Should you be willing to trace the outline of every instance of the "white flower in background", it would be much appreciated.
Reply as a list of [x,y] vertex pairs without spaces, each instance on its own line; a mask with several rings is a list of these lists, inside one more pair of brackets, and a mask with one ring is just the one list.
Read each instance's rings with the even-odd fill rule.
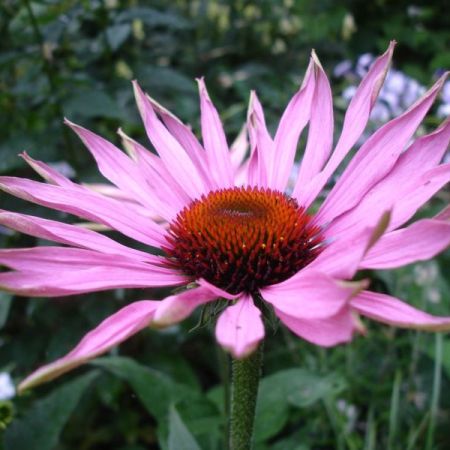
[[15,395],[15,387],[11,378],[10,374],[6,372],[1,372],[0,375],[0,401],[3,400],[8,400],[14,397]]
[[336,65],[333,71],[333,75],[338,78],[343,76],[347,74],[347,73],[351,71],[353,65],[351,61],[347,59],[340,62],[340,63]]
[[450,116],[450,82],[446,82],[443,87],[442,93],[441,96],[443,103],[438,107],[437,114],[438,117],[442,118]]
[[357,75],[361,78],[363,78],[366,74],[375,58],[374,57],[371,53],[365,53],[359,57],[357,63],[355,71]]
[[347,87],[343,90],[342,96],[347,102],[351,102],[350,101],[356,92],[357,88],[357,87],[353,85],[351,85]]
[[[371,114],[372,121],[376,123],[383,123],[402,113],[405,110],[425,92],[425,87],[421,85],[418,81],[406,75],[399,70],[391,69],[387,74],[385,82],[374,107]],[[364,77],[375,58],[371,53],[365,53],[358,58],[356,65],[352,71],[350,60],[345,60],[339,63],[335,68],[333,72],[336,77],[346,77],[354,81],[355,75],[359,79]],[[342,98],[348,102],[350,101],[356,91],[356,86],[352,84],[345,88],[342,94]],[[444,117],[450,113],[450,106],[445,105],[441,105],[438,111],[438,115]],[[447,90],[448,101],[443,97],[445,103],[450,105],[450,86]]]

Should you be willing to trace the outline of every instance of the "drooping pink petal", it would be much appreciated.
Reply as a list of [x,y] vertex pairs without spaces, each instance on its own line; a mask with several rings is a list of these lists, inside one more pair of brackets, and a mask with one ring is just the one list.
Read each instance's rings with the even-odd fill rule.
[[179,322],[187,317],[199,306],[217,299],[217,295],[213,292],[203,287],[198,287],[196,288],[190,289],[179,294],[173,295],[166,298],[159,303],[154,315],[152,326],[157,327],[165,327]]
[[294,333],[307,341],[319,346],[330,347],[351,341],[354,332],[357,328],[355,324],[349,308],[345,307],[335,315],[324,319],[308,320],[300,319],[290,316],[275,308],[275,312],[285,326],[286,326]]
[[351,101],[347,109],[345,116],[341,134],[335,149],[322,172],[316,175],[307,186],[298,189],[296,198],[301,205],[308,207],[324,187],[330,177],[362,134],[368,121],[370,114],[383,83],[391,60],[395,42],[391,42],[387,51],[374,62],[369,71],[362,81]]
[[218,187],[225,188],[234,186],[233,170],[228,146],[222,124],[219,115],[208,94],[203,78],[197,79],[200,98],[201,120],[201,127],[204,147],[206,152],[209,169]]
[[198,282],[197,283],[204,288],[212,292],[218,297],[225,298],[223,299],[233,300],[241,296],[242,295],[241,293],[235,294],[230,294],[222,289],[210,283],[204,279],[200,279],[196,281]]
[[198,169],[185,150],[160,121],[157,116],[149,100],[136,82],[133,82],[134,91],[139,110],[149,139],[152,143],[168,170],[172,172],[173,176],[184,190],[192,199],[200,197],[206,190],[205,184]]
[[106,319],[97,327],[84,336],[77,346],[69,353],[65,356],[57,360],[38,369],[19,384],[19,391],[23,391],[37,385],[51,380],[77,367],[106,352],[146,327],[151,321],[155,310],[159,303],[156,301],[139,301],[128,305]]
[[362,146],[353,158],[339,180],[331,191],[322,205],[317,215],[317,219],[326,223],[356,206],[366,193],[378,182],[391,171],[401,153],[404,149],[435,99],[446,78],[444,74],[426,94],[403,114],[385,125],[374,133]]
[[247,125],[250,141],[250,155],[247,169],[247,183],[250,185],[263,187],[267,186],[268,180],[268,175],[271,170],[270,165],[273,159],[274,143],[267,129],[265,121],[264,114],[262,107],[255,92],[251,91],[249,105],[247,115]]
[[146,217],[139,216],[135,210],[128,208],[125,203],[99,195],[86,189],[55,186],[30,180],[13,177],[1,176],[0,181],[0,189],[25,200],[75,215],[91,221],[106,225],[132,238],[149,245],[157,247],[166,245],[165,232],[162,227]]
[[7,227],[26,234],[51,241],[93,250],[110,255],[122,255],[135,260],[158,263],[159,258],[149,253],[130,248],[116,242],[109,238],[94,231],[74,225],[72,225],[28,215],[5,211],[0,210],[0,224]]
[[241,299],[235,304],[226,308],[221,314],[216,325],[216,339],[222,347],[231,353],[234,358],[241,359],[251,354],[257,347],[259,343],[264,337],[265,333],[260,310],[255,306],[251,297],[247,295],[243,295]]
[[379,217],[377,223],[355,230],[354,232],[343,235],[328,244],[315,260],[307,266],[306,270],[316,270],[337,278],[350,279],[354,276],[364,256],[367,252],[377,241],[382,235],[388,226],[390,218],[390,213],[386,212]]
[[163,286],[181,285],[190,282],[187,278],[175,272],[162,273],[161,269],[154,270],[149,266],[149,268],[98,266],[92,268],[69,270],[54,270],[47,272],[22,271],[0,272],[0,288],[17,295],[28,296],[55,297],[122,288],[145,288]]
[[331,88],[327,77],[314,51],[312,55],[314,62],[315,77],[316,79],[311,106],[311,115],[306,148],[300,166],[297,182],[293,192],[293,197],[297,196],[299,191],[321,170],[328,159],[331,151],[333,140],[333,129],[334,125],[333,114],[333,102]]
[[303,82],[299,91],[296,93],[287,106],[281,118],[274,140],[275,149],[268,166],[272,169],[268,176],[268,187],[282,191],[285,189],[293,164],[297,148],[299,138],[303,130],[310,118],[311,102],[314,91],[315,81],[315,62],[312,57]]
[[400,267],[417,261],[421,261],[430,259],[450,246],[450,221],[442,221],[431,219],[425,219],[416,222],[408,227],[385,234],[369,251],[361,263],[361,268],[384,269]]
[[[439,163],[448,147],[450,136],[450,119],[432,133],[418,139],[402,154],[389,174],[379,182],[365,195],[357,206],[333,221],[327,229],[327,235],[336,236],[340,233],[347,233],[363,226],[372,219],[373,215],[387,208],[393,208],[392,219],[388,229],[394,229],[399,225],[400,211],[405,211],[404,198],[415,192],[418,186],[426,184],[426,191],[430,194],[423,197],[425,202],[436,190],[441,183],[428,185],[429,177],[422,181],[421,177]],[[412,215],[421,204],[416,202],[416,206],[412,208]],[[441,178],[441,182],[445,182],[445,178]]]
[[97,266],[113,267],[143,270],[148,270],[165,274],[170,274],[174,271],[161,265],[163,263],[163,259],[152,255],[154,260],[150,264],[150,258],[145,262],[141,262],[122,255],[112,255],[90,250],[68,247],[46,246],[16,249],[0,249],[0,264],[15,270],[35,272],[48,272],[62,270],[67,270],[84,269]]
[[346,283],[339,280],[336,280],[325,274],[311,270],[305,270],[287,280],[277,284],[263,288],[260,292],[264,300],[270,303],[279,311],[290,316],[300,319],[321,319],[330,317],[336,315],[345,305],[353,295],[367,286],[354,283]]
[[394,297],[384,294],[367,291],[364,291],[351,300],[351,307],[361,314],[377,321],[398,327],[411,328],[432,331],[437,331],[450,330],[450,317],[436,317],[415,308]]

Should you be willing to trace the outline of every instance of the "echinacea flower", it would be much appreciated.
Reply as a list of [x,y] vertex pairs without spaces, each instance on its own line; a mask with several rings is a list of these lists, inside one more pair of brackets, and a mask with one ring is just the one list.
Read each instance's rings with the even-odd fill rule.
[[[408,110],[379,129],[360,147],[315,214],[310,208],[363,132],[389,66],[394,46],[392,42],[387,51],[375,60],[349,104],[339,139],[333,151],[332,95],[328,80],[314,52],[301,87],[284,110],[274,138],[267,131],[262,108],[255,93],[251,94],[246,127],[250,150],[246,158],[246,139],[244,133],[230,150],[219,117],[201,78],[198,82],[200,94],[202,145],[187,126],[134,85],[137,103],[149,138],[158,155],[121,133],[128,155],[94,133],[67,121],[95,158],[101,173],[113,184],[107,190],[78,185],[43,163],[22,155],[47,183],[12,177],[0,177],[0,188],[22,199],[74,215],[120,233],[149,247],[148,252],[125,246],[92,229],[7,211],[0,212],[0,224],[31,235],[64,245],[20,249],[5,249],[0,252],[0,263],[13,270],[0,273],[0,287],[19,295],[54,297],[118,288],[145,288],[159,286],[187,287],[163,300],[141,300],[124,307],[86,335],[69,354],[35,371],[19,387],[24,389],[53,378],[101,354],[147,326],[165,327],[183,320],[197,307],[220,298],[229,302],[216,321],[216,340],[237,359],[251,354],[264,337],[262,305],[272,309],[281,322],[299,337],[325,348],[349,341],[355,332],[363,329],[359,314],[394,326],[434,330],[450,329],[450,318],[434,317],[390,296],[367,290],[367,281],[351,281],[358,269],[391,269],[432,257],[450,244],[450,208],[434,217],[403,226],[450,178],[450,164],[441,164],[450,136],[449,120],[432,133],[410,142],[445,81],[443,76]],[[301,132],[309,124],[307,142],[294,186],[287,189]],[[162,250],[164,256],[155,256],[154,248]]]

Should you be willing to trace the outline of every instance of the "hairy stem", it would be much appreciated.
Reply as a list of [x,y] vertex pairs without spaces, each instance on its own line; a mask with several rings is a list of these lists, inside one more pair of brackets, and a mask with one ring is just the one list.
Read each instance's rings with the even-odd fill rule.
[[252,441],[256,402],[262,365],[263,355],[262,344],[258,349],[246,358],[239,360],[233,358],[232,365],[231,406],[230,424],[229,445],[230,450],[250,450],[252,446]]

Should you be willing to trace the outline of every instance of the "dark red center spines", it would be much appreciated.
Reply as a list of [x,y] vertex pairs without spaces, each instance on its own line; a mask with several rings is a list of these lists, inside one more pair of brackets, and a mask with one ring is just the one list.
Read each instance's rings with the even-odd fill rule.
[[169,246],[165,248],[168,258],[168,264],[197,279],[202,278],[232,294],[244,291],[252,293],[265,286],[280,282],[288,278],[307,265],[320,253],[323,243],[323,238],[318,227],[311,224],[311,218],[297,202],[280,192],[267,189],[251,188],[231,188],[212,192],[184,208],[170,225],[167,239]]

